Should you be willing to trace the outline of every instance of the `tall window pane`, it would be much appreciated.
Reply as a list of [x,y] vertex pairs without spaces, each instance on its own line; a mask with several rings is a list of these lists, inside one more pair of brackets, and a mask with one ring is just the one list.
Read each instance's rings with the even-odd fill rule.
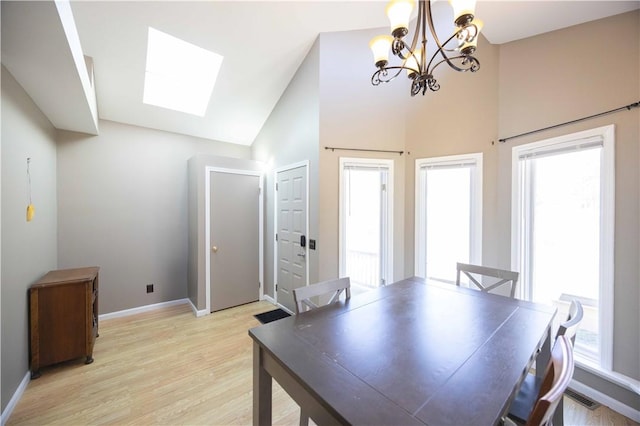
[[456,279],[456,263],[481,263],[482,154],[465,154],[416,160],[416,275],[435,281],[454,283]]
[[352,285],[359,285],[372,288],[378,287],[380,283],[381,214],[381,180],[380,171],[373,169],[346,169],[345,194],[345,243],[346,257],[345,261],[346,275],[350,277]]
[[470,179],[470,168],[439,168],[426,170],[426,192],[427,196],[426,207],[426,266],[427,278],[445,281],[455,281],[456,275],[456,262],[470,263],[470,200],[471,196]]
[[531,289],[533,301],[552,304],[559,309],[559,318],[566,318],[571,298],[579,298],[585,309],[585,318],[578,332],[576,343],[589,353],[596,353],[598,348],[598,310],[599,288],[600,184],[600,162],[601,148],[546,156],[528,161],[531,169],[532,205]]

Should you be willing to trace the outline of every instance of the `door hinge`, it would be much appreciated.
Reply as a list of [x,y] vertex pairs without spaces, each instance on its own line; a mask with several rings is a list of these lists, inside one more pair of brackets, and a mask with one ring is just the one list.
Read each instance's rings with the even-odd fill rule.
[[381,184],[381,189],[382,191],[386,191],[386,184]]
[[386,285],[386,282],[384,278],[381,279],[381,284],[382,286]]
[[275,188],[276,191],[278,191],[278,183],[276,183]]
[[261,288],[261,282],[258,282],[258,288]]
[[275,241],[278,241],[278,235],[276,232],[275,237]]
[[278,284],[276,284],[275,286],[275,290],[277,293],[278,288]]
[[260,195],[262,191],[262,188],[258,188],[258,195]]

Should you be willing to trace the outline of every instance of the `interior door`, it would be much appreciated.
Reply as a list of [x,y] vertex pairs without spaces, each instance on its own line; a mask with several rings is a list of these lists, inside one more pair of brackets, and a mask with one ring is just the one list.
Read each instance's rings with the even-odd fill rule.
[[260,177],[255,175],[210,171],[210,244],[210,299],[211,312],[259,300],[259,205]]
[[307,237],[306,233],[307,225],[307,166],[305,165],[277,173],[277,204],[276,209],[278,213],[277,222],[277,266],[276,289],[278,303],[288,310],[295,312],[292,289],[307,285]]

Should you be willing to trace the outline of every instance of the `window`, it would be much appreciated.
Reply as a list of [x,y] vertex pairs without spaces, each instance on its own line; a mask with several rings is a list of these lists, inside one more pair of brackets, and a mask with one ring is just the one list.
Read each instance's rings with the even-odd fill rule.
[[456,278],[456,262],[480,263],[481,259],[482,191],[482,153],[416,160],[416,248],[415,271],[416,275],[438,281],[454,283]]
[[149,104],[200,116],[204,116],[223,60],[222,56],[199,47],[157,30],[149,26],[148,33],[148,41],[143,102]]
[[614,169],[614,127],[608,126],[513,148],[513,206],[512,211],[514,268],[520,271],[520,297],[531,301],[549,304],[558,308],[558,322],[566,317],[570,301],[574,297],[582,302],[586,314],[576,337],[575,353],[583,360],[611,370],[613,273]]
[[352,291],[365,291],[393,281],[392,231],[393,203],[393,161],[351,158],[340,158],[340,244],[339,248],[340,264],[340,276],[350,276]]

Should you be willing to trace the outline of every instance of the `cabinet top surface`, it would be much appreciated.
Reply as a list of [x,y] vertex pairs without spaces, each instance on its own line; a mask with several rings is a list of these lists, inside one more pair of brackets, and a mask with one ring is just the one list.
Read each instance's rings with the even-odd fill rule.
[[44,286],[52,284],[66,283],[91,280],[97,276],[100,267],[89,267],[69,269],[51,271],[46,274],[31,286],[31,288]]

